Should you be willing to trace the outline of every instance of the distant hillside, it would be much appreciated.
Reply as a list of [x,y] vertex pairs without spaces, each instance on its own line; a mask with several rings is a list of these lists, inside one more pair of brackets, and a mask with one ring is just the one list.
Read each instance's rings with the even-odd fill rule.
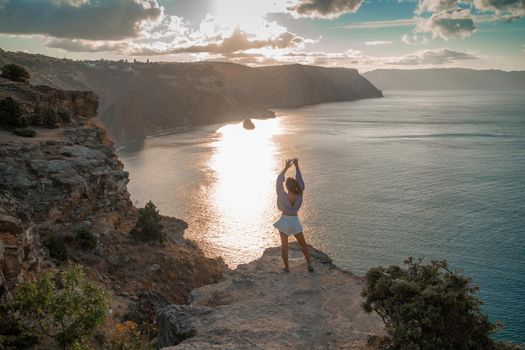
[[383,94],[354,69],[337,69],[297,65],[292,65],[261,68],[253,68],[236,64],[213,62],[183,63],[148,63],[117,61],[76,61],[18,52],[8,52],[0,49],[0,65],[13,62],[25,66],[32,73],[32,83],[48,85],[61,89],[90,90],[100,96],[99,118],[109,132],[113,140],[118,144],[153,133],[187,125],[201,125],[227,121],[241,120],[247,115],[258,117],[270,117],[274,115],[270,108],[279,107],[291,107],[309,104],[378,97]]
[[394,69],[381,69],[368,72],[363,74],[371,82],[380,89],[385,90],[525,90],[525,71],[513,71],[509,72],[498,70],[478,70],[458,68],[445,68],[439,69],[400,70]]
[[237,100],[255,100],[266,106],[273,107],[291,107],[328,102],[355,100],[361,98],[382,97],[381,92],[359,74],[357,70],[345,68],[328,68],[316,66],[308,66],[297,64],[272,66],[252,68],[236,64],[218,63],[209,63],[224,76],[225,82],[232,90]]

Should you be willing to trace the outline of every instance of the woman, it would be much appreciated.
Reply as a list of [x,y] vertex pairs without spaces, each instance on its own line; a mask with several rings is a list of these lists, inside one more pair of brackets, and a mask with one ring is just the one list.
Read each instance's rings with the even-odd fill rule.
[[[297,214],[302,204],[303,196],[303,192],[305,187],[299,167],[298,158],[286,160],[284,168],[278,176],[276,181],[277,201],[278,208],[282,213],[280,219],[273,224],[279,231],[282,244],[282,256],[285,267],[284,271],[289,273],[288,254],[288,237],[294,235],[301,247],[308,264],[308,271],[312,272],[313,268],[311,264],[311,260],[308,247],[303,234],[303,229],[301,225]],[[285,172],[292,166],[292,162],[296,170],[296,178],[287,177],[285,182]],[[283,184],[286,183],[287,193],[285,190]]]

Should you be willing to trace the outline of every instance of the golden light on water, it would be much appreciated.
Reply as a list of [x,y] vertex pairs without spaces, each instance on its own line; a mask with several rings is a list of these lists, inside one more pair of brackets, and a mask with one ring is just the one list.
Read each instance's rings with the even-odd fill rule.
[[217,130],[217,140],[214,145],[214,151],[209,160],[208,165],[212,178],[210,182],[212,187],[209,191],[211,206],[210,210],[216,214],[217,221],[213,223],[214,227],[213,232],[214,237],[207,237],[221,250],[220,254],[231,265],[257,258],[263,248],[276,244],[278,236],[274,234],[272,224],[277,214],[275,203],[275,193],[274,184],[279,161],[273,137],[281,132],[278,119],[254,120],[255,130],[246,130],[242,127],[242,123],[224,126]]

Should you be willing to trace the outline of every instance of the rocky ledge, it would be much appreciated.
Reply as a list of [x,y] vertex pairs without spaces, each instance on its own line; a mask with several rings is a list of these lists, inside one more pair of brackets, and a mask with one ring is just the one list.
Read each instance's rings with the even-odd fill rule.
[[248,264],[241,265],[222,282],[192,290],[188,305],[171,305],[164,308],[158,314],[159,333],[158,344],[165,349],[298,349],[366,349],[368,336],[381,334],[383,330],[382,322],[378,317],[366,314],[361,307],[362,300],[360,294],[363,283],[361,278],[336,267],[328,256],[318,250],[311,248],[315,272],[309,273],[298,245],[294,243],[290,247],[290,273],[283,272],[280,247],[266,249],[261,258]]

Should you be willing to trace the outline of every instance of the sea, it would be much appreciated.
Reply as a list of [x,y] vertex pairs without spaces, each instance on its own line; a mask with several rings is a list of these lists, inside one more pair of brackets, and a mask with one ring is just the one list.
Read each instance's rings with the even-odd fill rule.
[[[384,98],[323,104],[291,109],[276,110],[276,119],[254,120],[255,130],[244,130],[241,123],[211,125],[166,135],[149,137],[119,149],[119,156],[130,175],[129,191],[135,204],[142,207],[151,199],[163,215],[178,217],[188,222],[187,237],[195,240],[208,256],[221,256],[231,268],[260,257],[265,249],[280,243],[278,234],[271,224],[279,217],[275,201],[275,179],[283,167],[286,158],[298,157],[306,185],[303,208],[299,211],[307,242],[331,256],[339,267],[361,275],[374,266],[400,264],[409,256],[420,257],[426,261],[446,259],[452,268],[472,278],[473,283],[480,287],[478,294],[484,301],[484,309],[493,321],[499,320],[506,325],[494,338],[525,344],[525,91],[384,91]],[[287,175],[295,175],[292,168]]]

